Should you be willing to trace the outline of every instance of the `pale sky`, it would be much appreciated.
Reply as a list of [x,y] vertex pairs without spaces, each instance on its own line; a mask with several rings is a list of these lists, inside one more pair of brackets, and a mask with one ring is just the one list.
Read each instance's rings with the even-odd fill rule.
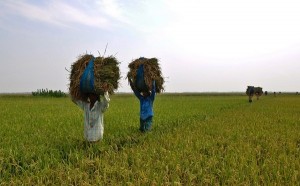
[[106,56],[113,55],[121,62],[120,67],[122,77],[118,92],[131,92],[130,88],[125,78],[128,71],[128,65],[132,60],[142,56],[147,58],[158,57],[166,81],[165,86],[166,92],[233,92],[245,91],[248,85],[259,86],[268,91],[300,91],[300,1],[296,0],[43,0],[0,0],[0,93],[13,92],[29,92],[44,88],[56,90],[68,91],[69,75],[67,71],[80,54],[88,53],[98,56],[98,52],[103,55],[107,43]]

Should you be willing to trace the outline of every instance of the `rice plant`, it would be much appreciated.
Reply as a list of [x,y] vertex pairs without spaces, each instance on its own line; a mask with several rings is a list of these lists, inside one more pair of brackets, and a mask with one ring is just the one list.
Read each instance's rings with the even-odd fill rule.
[[67,98],[38,97],[28,96],[0,96],[0,115],[1,119],[0,132],[0,185],[298,185],[300,180],[300,119],[299,115],[300,107],[300,97],[296,95],[264,96],[259,100],[254,100],[250,105],[246,95],[205,95],[161,94],[157,96],[154,105],[154,120],[152,132],[146,133],[140,133],[138,129],[139,125],[139,104],[132,94],[116,94],[111,97],[110,106],[104,116],[104,138],[100,143],[90,144],[84,141],[83,134],[83,112]]

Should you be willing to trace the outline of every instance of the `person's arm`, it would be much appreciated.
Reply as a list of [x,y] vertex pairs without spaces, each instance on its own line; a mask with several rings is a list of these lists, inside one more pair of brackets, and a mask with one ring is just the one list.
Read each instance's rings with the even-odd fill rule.
[[84,105],[83,101],[79,100],[76,100],[72,97],[71,99],[73,103],[80,107],[83,111],[84,109]]
[[139,100],[141,96],[140,94],[135,88],[131,79],[129,79],[129,83],[135,95]]
[[103,113],[104,112],[108,109],[110,100],[109,95],[107,90],[104,94],[103,99],[100,104],[100,109]]
[[156,93],[156,85],[155,80],[153,80],[151,93],[151,97],[150,97],[152,101],[154,101]]

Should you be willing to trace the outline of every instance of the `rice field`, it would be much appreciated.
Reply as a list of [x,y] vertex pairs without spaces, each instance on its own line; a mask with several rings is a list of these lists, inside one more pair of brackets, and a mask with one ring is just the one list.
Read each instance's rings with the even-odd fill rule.
[[232,95],[162,94],[157,96],[154,105],[154,122],[152,131],[144,134],[139,132],[139,101],[131,94],[121,94],[111,96],[110,106],[104,117],[104,138],[100,143],[90,144],[83,140],[83,112],[67,98],[49,98],[26,96],[0,96],[0,185],[299,185],[300,181],[300,95],[293,95],[263,96],[258,100],[249,103],[246,95]]

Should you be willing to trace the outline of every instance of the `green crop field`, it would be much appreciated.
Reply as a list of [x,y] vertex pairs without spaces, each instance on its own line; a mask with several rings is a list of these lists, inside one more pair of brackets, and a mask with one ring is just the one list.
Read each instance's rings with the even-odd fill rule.
[[152,131],[144,134],[139,132],[139,102],[134,96],[130,95],[112,95],[110,105],[104,117],[104,139],[98,143],[90,144],[84,141],[83,134],[83,112],[67,98],[49,98],[26,96],[0,96],[0,185],[182,185],[299,185],[300,181],[300,96],[292,95],[263,96],[258,100],[248,103],[247,95],[228,95],[164,94],[157,96],[154,105],[154,121]]

